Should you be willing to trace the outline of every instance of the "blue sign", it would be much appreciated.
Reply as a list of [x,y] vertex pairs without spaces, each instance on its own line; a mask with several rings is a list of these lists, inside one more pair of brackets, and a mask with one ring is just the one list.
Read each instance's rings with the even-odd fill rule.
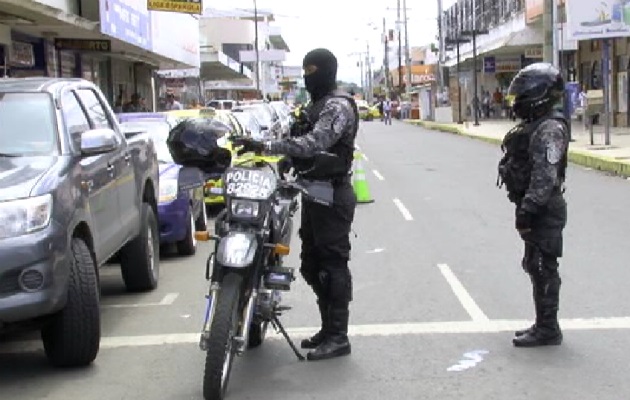
[[569,115],[573,115],[578,107],[580,106],[580,101],[579,97],[580,89],[580,84],[577,82],[565,82],[565,111]]
[[131,0],[100,0],[100,13],[101,33],[149,51],[152,50],[151,18],[145,1]]
[[492,56],[490,57],[484,57],[484,65],[483,69],[484,73],[495,73],[496,71],[496,58]]

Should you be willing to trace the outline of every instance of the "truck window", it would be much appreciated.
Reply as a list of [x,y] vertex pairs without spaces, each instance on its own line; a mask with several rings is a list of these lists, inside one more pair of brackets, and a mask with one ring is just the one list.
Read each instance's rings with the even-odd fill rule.
[[93,90],[87,89],[81,89],[76,92],[81,102],[84,106],[86,110],[96,129],[106,128],[113,129],[113,127],[103,106],[96,95]]
[[69,91],[63,94],[61,98],[62,110],[68,134],[76,150],[80,149],[80,139],[82,133],[90,129],[89,121],[78,100],[73,92]]
[[46,93],[0,93],[0,153],[18,156],[32,156],[57,154],[59,150],[57,138],[57,128],[55,118],[53,101],[50,95]]

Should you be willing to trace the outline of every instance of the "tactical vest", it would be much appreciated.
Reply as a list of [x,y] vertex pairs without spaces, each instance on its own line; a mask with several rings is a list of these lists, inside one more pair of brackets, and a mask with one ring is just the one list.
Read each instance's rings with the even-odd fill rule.
[[[523,198],[530,185],[531,175],[533,167],[533,161],[530,156],[529,149],[531,136],[545,120],[555,119],[568,126],[568,123],[563,115],[558,112],[554,112],[546,116],[531,122],[522,122],[511,130],[506,135],[501,146],[504,155],[500,161],[498,169],[497,186],[500,187],[505,186],[508,193],[508,198],[514,203],[519,204]],[[565,151],[560,162],[559,175],[560,184],[564,183],[568,161],[567,152]]]
[[[348,100],[352,107],[355,117],[355,121],[350,131],[346,132],[334,145],[325,151],[336,155],[341,159],[345,167],[345,173],[341,177],[339,174],[329,175],[324,171],[314,171],[310,174],[320,179],[323,176],[330,179],[337,178],[341,178],[348,175],[351,170],[354,157],[354,143],[359,125],[359,115],[357,106],[355,100],[348,94],[342,91],[337,90],[316,101],[311,103],[302,111],[305,115],[306,126],[300,127],[294,135],[306,134],[312,130],[319,118],[324,106],[329,99],[334,98],[344,98]],[[306,171],[311,169],[313,165],[313,159],[309,159],[292,157],[293,164],[298,172]],[[302,176],[309,179],[309,172]]]

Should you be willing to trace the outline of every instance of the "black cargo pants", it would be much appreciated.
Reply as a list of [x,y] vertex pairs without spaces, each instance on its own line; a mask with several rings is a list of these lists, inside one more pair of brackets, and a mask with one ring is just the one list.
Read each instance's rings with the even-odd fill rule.
[[536,311],[536,326],[543,330],[554,331],[558,329],[557,314],[559,307],[559,294],[561,283],[558,260],[563,254],[563,231],[567,222],[567,207],[566,202],[562,195],[558,194],[553,196],[543,210],[534,216],[531,231],[520,235],[524,242],[524,253],[522,264],[524,271],[529,274],[533,288],[533,295]]
[[356,203],[356,199],[352,186],[347,182],[335,187],[334,200],[334,205],[330,207],[305,200],[302,201],[301,226],[299,232],[302,242],[301,261],[301,267],[300,271],[305,281],[311,286],[319,301],[323,301],[333,307],[345,308],[352,299],[352,278],[348,265],[351,249],[350,238],[351,226],[354,218]]

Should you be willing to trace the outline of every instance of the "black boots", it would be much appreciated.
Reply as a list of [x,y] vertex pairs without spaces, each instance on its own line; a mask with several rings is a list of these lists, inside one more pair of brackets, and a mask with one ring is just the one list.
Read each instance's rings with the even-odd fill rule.
[[315,349],[323,342],[327,332],[329,328],[329,322],[328,311],[329,307],[328,302],[320,299],[317,301],[319,309],[321,318],[321,330],[311,337],[312,338],[302,340],[301,344],[301,348],[306,349]]
[[514,347],[534,347],[550,345],[561,345],[563,336],[558,323],[557,316],[559,305],[559,299],[560,279],[558,275],[534,282],[534,297],[536,312],[536,323],[530,328],[515,332],[516,336],[513,340]]
[[351,354],[351,346],[347,336],[348,330],[349,311],[347,304],[343,307],[339,307],[331,306],[328,311],[328,328],[322,342],[312,351],[307,354],[308,361],[315,361],[324,360]]

